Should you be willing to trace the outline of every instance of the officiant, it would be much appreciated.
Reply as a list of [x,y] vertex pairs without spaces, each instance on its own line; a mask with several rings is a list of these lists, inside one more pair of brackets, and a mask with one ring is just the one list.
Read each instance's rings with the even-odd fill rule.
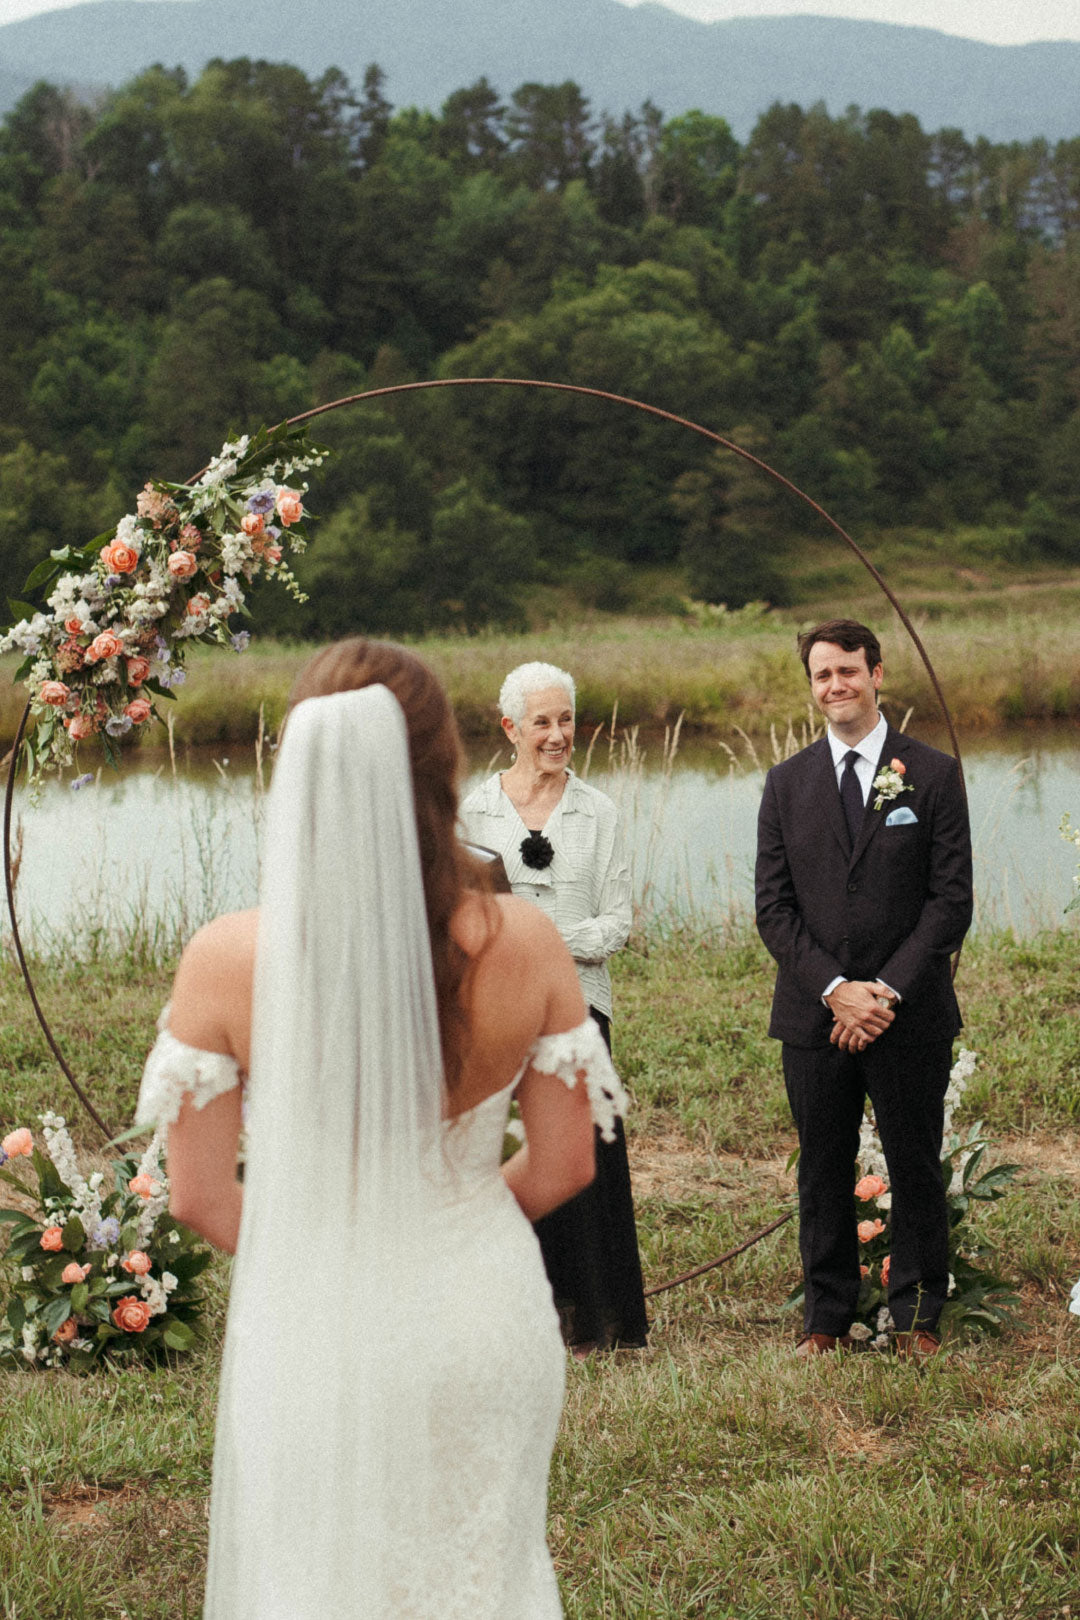
[[[462,803],[461,816],[467,837],[500,853],[513,891],[541,907],[554,922],[574,958],[587,1005],[610,1050],[612,1001],[608,959],[627,942],[632,920],[631,878],[615,805],[607,796],[581,780],[570,768],[575,730],[575,684],[570,674],[548,663],[531,662],[514,669],[505,679],[499,697],[502,729],[514,749],[511,766],[474,789]],[[565,1338],[580,1358],[595,1349],[643,1346],[647,1327],[625,1137],[619,1120],[614,1142],[596,1141],[597,1176],[589,1188],[535,1225]]]

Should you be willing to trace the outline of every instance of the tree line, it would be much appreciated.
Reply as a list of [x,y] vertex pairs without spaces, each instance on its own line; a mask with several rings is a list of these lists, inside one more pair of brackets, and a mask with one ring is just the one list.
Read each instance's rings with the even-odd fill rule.
[[[28,569],[52,545],[83,542],[123,514],[147,477],[191,477],[226,436],[368,387],[434,376],[533,376],[613,390],[698,420],[762,455],[859,533],[880,525],[987,526],[1002,547],[1075,561],[1080,549],[1080,140],[1002,144],[922,129],[914,116],[774,104],[741,145],[723,118],[692,112],[670,119],[650,103],[620,117],[596,114],[576,84],[524,84],[504,101],[484,79],[451,95],[438,112],[394,108],[375,65],[357,90],[335,69],[313,80],[293,66],[243,60],[211,62],[196,79],[157,65],[93,104],[41,82],[0,125],[0,591],[18,596]],[[311,601],[279,625],[304,634],[515,623],[533,583],[570,584],[584,601],[617,608],[639,563],[681,569],[692,595],[730,603],[784,597],[783,547],[804,521],[797,506],[742,464],[655,420],[564,395],[480,389],[426,393],[328,416],[315,434],[337,451],[311,495],[324,521],[299,570]]]

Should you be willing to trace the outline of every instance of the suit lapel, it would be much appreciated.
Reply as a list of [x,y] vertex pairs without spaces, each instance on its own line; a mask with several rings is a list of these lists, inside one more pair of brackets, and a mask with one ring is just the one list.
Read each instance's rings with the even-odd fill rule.
[[[872,787],[867,799],[862,825],[851,858],[852,867],[860,859],[884,823],[888,810],[884,805],[879,812],[873,808],[876,795]],[[883,743],[881,752],[874,768],[875,778],[881,768],[882,762],[898,756],[906,761],[907,747],[904,737],[889,726]]]

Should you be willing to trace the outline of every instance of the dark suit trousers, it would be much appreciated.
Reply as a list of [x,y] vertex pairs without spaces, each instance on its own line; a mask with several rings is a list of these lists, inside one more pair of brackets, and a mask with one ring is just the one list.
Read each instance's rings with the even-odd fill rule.
[[846,1053],[834,1046],[806,1048],[782,1045],[785,1084],[800,1143],[798,1178],[801,1254],[805,1283],[805,1331],[844,1334],[854,1318],[860,1289],[860,1254],[854,1193],[854,1169],[865,1096],[870,1096],[887,1163],[892,1201],[889,1307],[898,1330],[935,1327],[948,1292],[948,1216],[940,1164],[945,1093],[952,1059],[952,1040],[919,1045],[890,1046],[888,1031],[861,1053]]

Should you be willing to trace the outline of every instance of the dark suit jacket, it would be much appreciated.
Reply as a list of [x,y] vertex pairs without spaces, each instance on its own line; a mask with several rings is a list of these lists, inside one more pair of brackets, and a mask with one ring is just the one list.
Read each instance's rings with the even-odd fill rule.
[[[962,1023],[951,980],[950,957],[962,941],[972,917],[972,884],[969,821],[956,760],[888,727],[881,762],[897,757],[907,766],[905,781],[912,789],[875,811],[871,789],[858,839],[851,851],[828,740],[824,738],[768,771],[759,817],[756,892],[757,927],[778,968],[769,1034],[795,1046],[827,1045],[833,1019],[820,997],[834,977],[884,981],[903,998],[886,1036],[891,1044],[914,1044],[954,1037]],[[901,807],[914,813],[916,821],[885,826],[890,812]]]

